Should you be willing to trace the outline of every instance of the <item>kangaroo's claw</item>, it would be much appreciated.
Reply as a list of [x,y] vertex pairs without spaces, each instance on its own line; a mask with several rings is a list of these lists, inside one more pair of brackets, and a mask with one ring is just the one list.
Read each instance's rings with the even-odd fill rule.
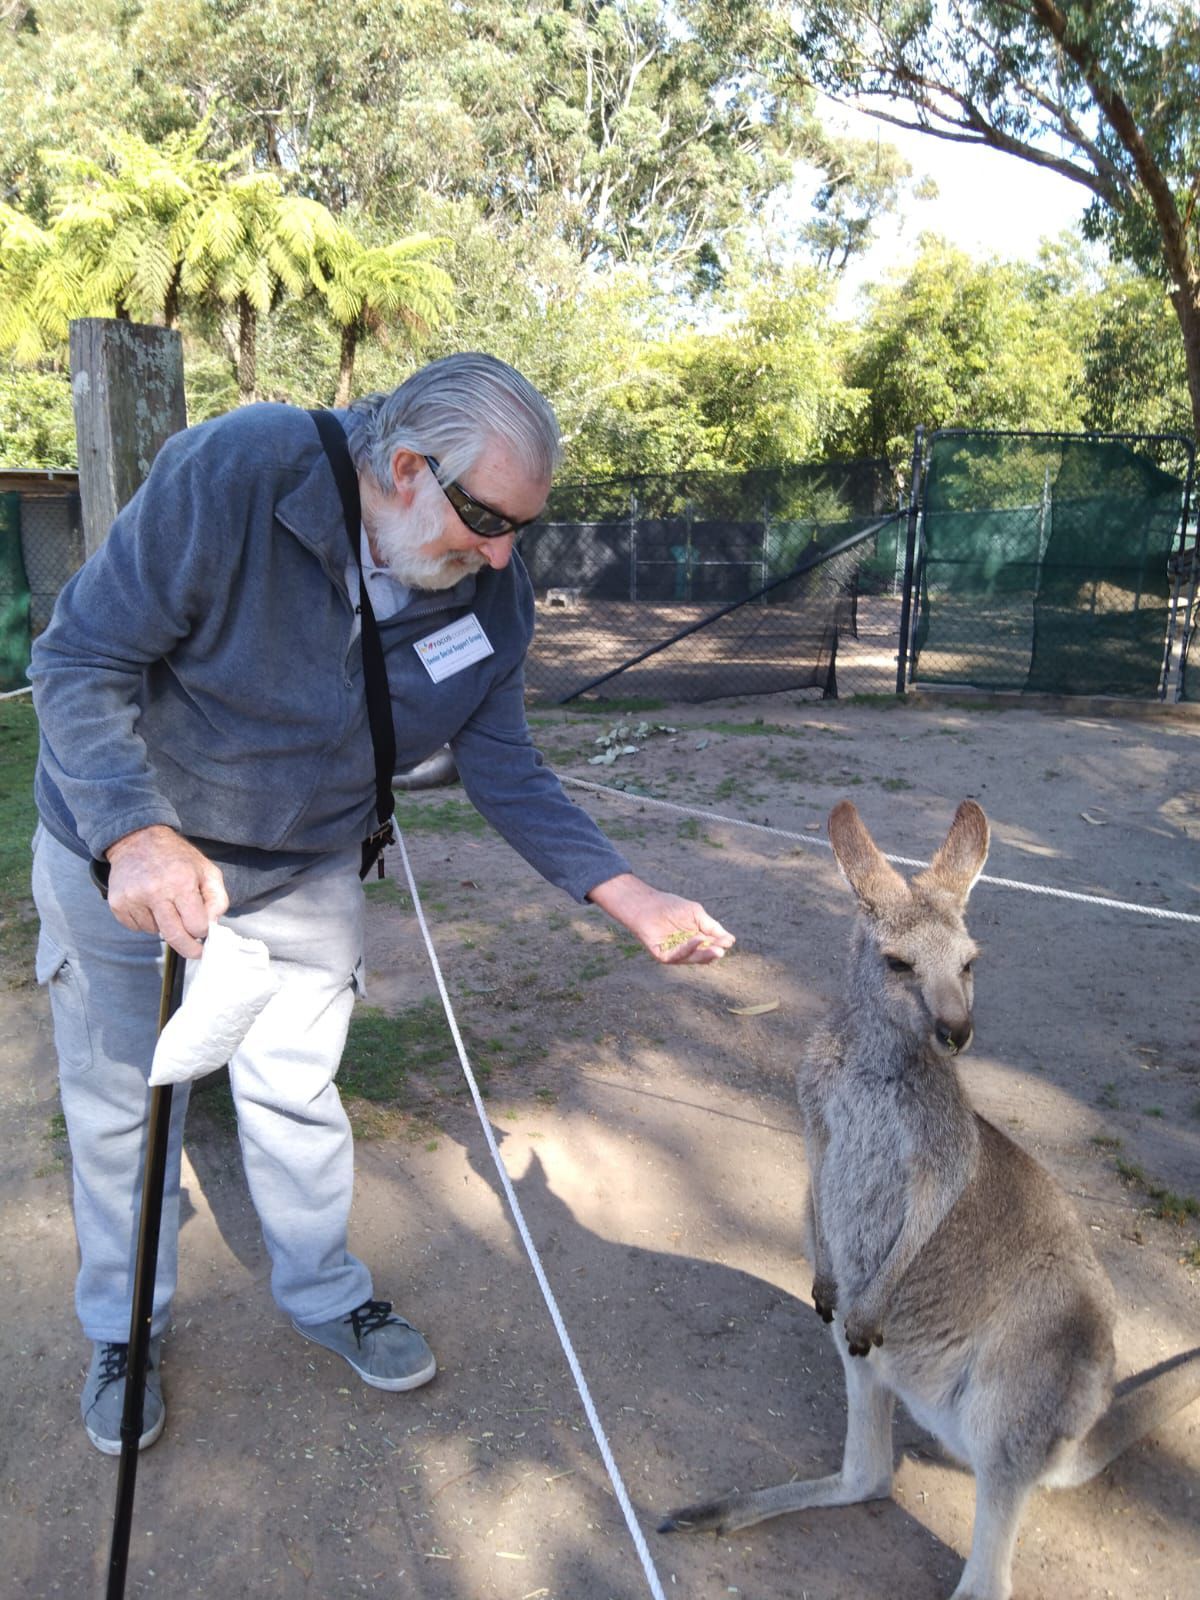
[[814,1280],[812,1291],[813,1304],[818,1314],[827,1324],[832,1322],[837,1303],[837,1286],[831,1279],[819,1277]]

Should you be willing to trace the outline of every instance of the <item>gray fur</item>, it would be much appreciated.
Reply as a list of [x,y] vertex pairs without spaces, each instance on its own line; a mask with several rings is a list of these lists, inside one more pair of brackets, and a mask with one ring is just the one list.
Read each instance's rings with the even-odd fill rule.
[[[842,801],[828,820],[835,856],[859,902],[846,995],[805,1048],[797,1083],[810,1171],[805,1248],[814,1271],[813,1302],[832,1327],[847,1383],[848,1419],[842,1471],[827,1477],[732,1495],[670,1513],[659,1531],[704,1528],[727,1533],[784,1512],[886,1497],[893,1479],[891,1424],[895,1396],[976,1476],[976,1517],[971,1553],[951,1600],[1008,1600],[1019,1516],[1032,1489],[1082,1484],[1132,1442],[1200,1395],[1200,1348],[1127,1382],[1114,1402],[1113,1292],[1083,1227],[1050,1176],[1008,1137],[971,1110],[952,1058],[970,1043],[974,946],[963,921],[966,900],[987,856],[988,826],[981,808],[966,800],[930,868],[908,884],[880,855],[850,801]],[[893,971],[888,960],[912,965],[911,973]]]

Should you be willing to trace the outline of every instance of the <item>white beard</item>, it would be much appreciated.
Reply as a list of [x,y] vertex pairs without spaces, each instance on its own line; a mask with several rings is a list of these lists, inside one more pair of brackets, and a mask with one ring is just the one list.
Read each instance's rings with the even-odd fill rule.
[[371,508],[370,539],[377,553],[397,581],[410,588],[436,591],[451,588],[465,576],[477,572],[488,563],[476,549],[435,557],[423,554],[421,547],[439,538],[443,528],[444,500],[439,487],[431,481],[416,492],[412,505],[407,509],[401,509],[381,498]]

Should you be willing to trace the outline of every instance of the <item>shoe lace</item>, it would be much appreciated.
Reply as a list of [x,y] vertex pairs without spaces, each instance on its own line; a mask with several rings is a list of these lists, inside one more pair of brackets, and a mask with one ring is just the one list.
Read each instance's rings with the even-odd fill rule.
[[121,1343],[106,1343],[102,1349],[100,1358],[98,1394],[114,1382],[124,1379],[127,1373],[128,1345]]
[[393,1324],[405,1327],[412,1326],[404,1319],[392,1314],[392,1303],[384,1301],[369,1300],[350,1312],[344,1320],[352,1326],[357,1343],[361,1347],[364,1337],[389,1324]]

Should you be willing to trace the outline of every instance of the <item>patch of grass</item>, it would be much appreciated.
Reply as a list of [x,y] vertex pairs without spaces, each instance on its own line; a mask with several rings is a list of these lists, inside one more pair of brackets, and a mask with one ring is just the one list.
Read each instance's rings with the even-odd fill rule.
[[1115,1081],[1109,1081],[1102,1086],[1097,1098],[1097,1104],[1108,1109],[1119,1109],[1120,1102]]
[[662,710],[668,702],[658,697],[627,697],[607,698],[597,697],[564,706],[562,709],[571,712],[633,712]]
[[706,722],[697,726],[697,730],[733,736],[780,736],[794,739],[805,738],[805,731],[777,724],[769,723],[757,717],[753,722],[741,723],[722,721]]
[[237,1116],[227,1071],[222,1070],[217,1074],[210,1075],[193,1085],[189,1102],[189,1116],[193,1122],[202,1116],[216,1132],[230,1134],[237,1127]]
[[789,757],[771,753],[766,759],[765,766],[767,773],[776,780],[791,784],[801,781],[820,782],[822,778],[821,772],[814,772],[812,764],[802,753]]
[[990,701],[965,698],[952,698],[944,700],[939,695],[939,703],[953,709],[973,712],[998,713],[1022,708],[1016,698],[1010,703],[1002,700]]
[[1147,1177],[1143,1169],[1136,1163],[1118,1157],[1116,1164],[1117,1171],[1124,1181],[1142,1190],[1154,1204],[1153,1215],[1158,1219],[1181,1225],[1200,1217],[1200,1201],[1190,1195],[1182,1195]]
[[44,1138],[46,1149],[46,1157],[36,1168],[33,1174],[34,1178],[44,1178],[57,1175],[63,1171],[65,1163],[67,1131],[65,1117],[61,1111],[57,1111],[50,1116]]
[[889,710],[904,707],[904,698],[893,693],[859,693],[847,697],[847,703],[854,705]]
[[373,1007],[358,1007],[353,1016],[337,1082],[343,1093],[378,1103],[402,1098],[409,1073],[447,1066],[455,1059],[454,1046],[440,1003],[433,997],[394,1015]]
[[1157,1118],[1163,1118],[1165,1114],[1163,1108],[1156,1106],[1143,1108],[1146,1116]]
[[882,788],[890,792],[896,792],[913,789],[914,785],[902,778],[897,776],[879,780]]
[[1092,1143],[1101,1149],[1114,1150],[1121,1148],[1122,1141],[1120,1137],[1109,1135],[1094,1135],[1091,1139]]
[[1180,1195],[1161,1186],[1152,1186],[1148,1191],[1151,1198],[1156,1201],[1154,1215],[1160,1219],[1181,1224],[1200,1217],[1200,1201],[1190,1195]]
[[404,911],[411,911],[413,908],[411,896],[407,890],[401,887],[396,880],[371,878],[364,885],[367,900],[372,903],[396,907]]
[[5,981],[14,985],[31,981],[37,922],[30,894],[30,842],[37,822],[32,791],[38,739],[37,719],[27,696],[0,703],[0,963]]
[[397,795],[395,818],[397,826],[404,832],[436,832],[440,834],[464,833],[482,835],[487,831],[487,825],[482,817],[468,801],[453,799],[437,801]]
[[700,837],[700,823],[693,818],[677,823],[676,828],[677,839],[681,841],[697,841]]
[[624,840],[643,841],[646,836],[646,828],[633,823],[623,822],[617,819],[609,819],[605,821],[603,832],[609,840]]

